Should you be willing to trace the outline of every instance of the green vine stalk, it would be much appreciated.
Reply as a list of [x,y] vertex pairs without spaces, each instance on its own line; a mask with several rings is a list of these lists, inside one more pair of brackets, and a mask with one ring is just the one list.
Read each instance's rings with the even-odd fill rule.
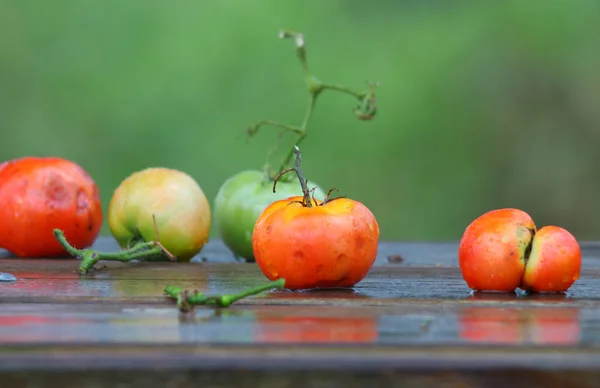
[[153,216],[156,233],[156,237],[154,241],[145,241],[141,240],[137,241],[129,248],[116,252],[101,252],[90,249],[78,249],[72,246],[68,241],[62,230],[58,229],[53,230],[54,237],[63,248],[72,256],[81,259],[78,271],[80,275],[85,275],[92,269],[99,270],[96,264],[101,261],[112,261],[129,262],[134,260],[147,261],[175,261],[178,259],[170,253],[159,241],[159,236],[155,218]]
[[239,300],[272,289],[283,289],[285,286],[285,279],[279,279],[274,281],[248,289],[237,294],[227,294],[207,297],[201,292],[197,290],[191,292],[187,290],[183,290],[177,286],[166,286],[164,292],[168,297],[176,301],[178,309],[183,312],[188,312],[193,310],[194,306],[201,305],[205,305],[217,307],[228,307]]
[[[370,120],[375,117],[377,110],[377,101],[375,95],[375,89],[379,83],[368,83],[369,87],[368,90],[358,91],[353,90],[345,86],[323,82],[316,77],[311,71],[308,64],[305,39],[304,34],[288,30],[282,30],[278,36],[282,39],[293,39],[296,53],[302,68],[308,93],[308,102],[303,120],[299,126],[290,125],[273,120],[261,120],[255,123],[248,128],[248,136],[254,136],[262,126],[271,126],[297,135],[294,145],[284,157],[277,172],[287,169],[294,155],[294,147],[298,146],[307,136],[307,128],[313,114],[318,98],[324,90],[329,90],[349,95],[357,99],[358,103],[353,112],[359,120]],[[270,163],[271,156],[278,148],[277,146],[269,152],[264,169],[265,174],[273,181],[274,175],[271,169]]]

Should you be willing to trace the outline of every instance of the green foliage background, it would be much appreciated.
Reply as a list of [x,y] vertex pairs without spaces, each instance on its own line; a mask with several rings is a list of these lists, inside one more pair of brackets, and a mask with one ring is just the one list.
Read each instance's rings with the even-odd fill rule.
[[[202,1],[116,0],[92,1],[78,0],[0,0],[0,160],[30,155],[58,155],[78,162],[98,181],[105,211],[114,188],[132,171],[159,165],[184,170],[196,178],[211,202],[224,180],[243,168],[261,168],[278,135],[268,128],[246,143],[245,128],[263,117],[299,125],[305,108],[306,91],[291,41],[277,39],[280,27],[305,32],[311,69],[323,80],[362,89],[368,80],[379,81],[379,115],[371,122],[357,121],[351,111],[356,101],[345,95],[326,93],[321,97],[302,149],[305,174],[324,188],[334,187],[369,206],[380,221],[383,240],[458,240],[467,223],[484,211],[499,207],[519,207],[529,212],[539,225],[558,224],[568,228],[580,239],[600,239],[600,176],[598,172],[600,135],[600,2],[593,0],[566,1],[552,0],[503,1],[415,0]],[[280,157],[294,138],[285,136]]]

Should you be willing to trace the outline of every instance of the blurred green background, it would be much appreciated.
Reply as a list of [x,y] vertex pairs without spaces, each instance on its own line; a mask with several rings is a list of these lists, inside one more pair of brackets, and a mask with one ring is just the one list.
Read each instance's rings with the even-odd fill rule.
[[[582,239],[600,239],[600,153],[600,2],[594,0],[460,1],[377,0],[244,1],[0,0],[0,160],[32,155],[56,155],[77,161],[94,177],[100,188],[105,211],[113,191],[128,174],[151,165],[182,169],[196,178],[211,202],[223,181],[241,169],[263,167],[266,153],[276,142],[277,131],[267,128],[246,143],[245,130],[249,124],[264,118],[300,125],[308,95],[292,41],[278,39],[278,29],[289,28],[305,33],[310,66],[319,79],[364,90],[367,80],[379,81],[377,118],[363,123],[353,116],[354,98],[328,91],[321,96],[302,148],[303,169],[309,179],[325,188],[333,187],[370,207],[380,222],[382,240],[458,240],[467,224],[481,213],[497,207],[519,207],[530,213],[538,224],[560,224]],[[293,137],[285,135],[277,160],[293,144]]]

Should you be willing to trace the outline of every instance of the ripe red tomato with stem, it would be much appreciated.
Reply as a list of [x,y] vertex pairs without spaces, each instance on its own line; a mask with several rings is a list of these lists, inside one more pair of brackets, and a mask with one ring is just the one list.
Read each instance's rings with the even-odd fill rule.
[[[235,256],[249,262],[255,261],[252,245],[252,235],[255,224],[263,210],[272,203],[289,197],[302,195],[301,191],[291,178],[284,177],[280,178],[279,189],[276,193],[271,190],[276,174],[271,170],[270,163],[271,156],[276,152],[278,147],[274,147],[268,154],[266,164],[262,170],[244,170],[228,178],[219,189],[214,201],[214,209],[215,223],[222,240]],[[263,125],[279,129],[281,134],[287,131],[296,135],[295,145],[299,145],[307,135],[307,129],[319,96],[326,90],[347,94],[357,99],[358,104],[353,111],[359,120],[371,120],[377,112],[375,93],[376,84],[369,83],[369,90],[357,92],[344,86],[322,82],[310,71],[306,57],[305,38],[303,34],[291,31],[282,31],[279,37],[283,39],[293,39],[297,55],[303,71],[308,94],[308,103],[302,123],[298,126],[285,124],[274,120],[262,120],[248,127],[248,136],[254,136]],[[294,153],[293,146],[286,155],[277,171],[282,171],[291,163]],[[325,194],[318,185],[313,185],[315,198],[324,198]]]
[[123,250],[119,252],[99,252],[92,250],[81,250],[73,248],[59,229],[55,230],[55,237],[71,254],[82,259],[79,269],[80,274],[85,274],[101,260],[127,262],[133,260],[156,261],[188,261],[199,253],[208,240],[211,222],[211,215],[209,203],[199,184],[188,174],[178,170],[167,168],[149,168],[133,173],[123,180],[113,193],[108,210],[108,222],[111,233]]
[[20,257],[48,257],[67,256],[67,252],[54,238],[52,233],[54,228],[61,228],[75,247],[85,248],[93,244],[100,232],[103,220],[99,190],[91,176],[77,163],[63,158],[55,157],[36,157],[31,156],[3,162],[0,166],[0,247]]
[[[329,194],[322,200],[313,198],[301,171],[301,151],[296,147],[296,162],[294,167],[283,171],[280,175],[295,171],[304,195],[277,201],[265,209],[255,225],[253,236],[253,248],[256,261],[264,275],[270,280],[285,279],[286,288],[294,290],[320,288],[352,287],[365,277],[376,259],[380,230],[375,217],[367,207],[358,201],[343,197],[330,198]],[[273,188],[275,192],[278,177],[276,177]]]

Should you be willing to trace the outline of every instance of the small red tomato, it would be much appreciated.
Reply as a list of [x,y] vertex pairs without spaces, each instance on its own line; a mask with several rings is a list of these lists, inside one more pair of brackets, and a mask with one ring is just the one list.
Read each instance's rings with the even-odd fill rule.
[[556,226],[544,226],[538,230],[534,237],[531,250],[526,267],[521,288],[528,291],[541,292],[565,292],[579,278],[581,265],[581,252],[579,244],[573,235],[563,228]]
[[486,213],[473,221],[466,229],[460,241],[458,256],[460,268],[464,279],[471,289],[482,291],[493,291],[510,292],[515,290],[520,284],[524,270],[527,251],[532,239],[536,227],[530,216],[526,213],[517,209],[500,209]]
[[99,234],[103,219],[98,187],[85,170],[74,162],[56,157],[27,157],[4,162],[0,167],[0,246],[20,257],[54,257],[68,254],[57,241],[52,233],[54,228],[62,229],[69,241],[77,248],[81,249],[91,246]]
[[375,217],[368,208],[358,201],[342,198],[326,202],[314,200],[311,207],[304,206],[302,195],[274,202],[266,208],[256,222],[253,234],[253,250],[257,264],[268,279],[273,280],[284,278],[288,289],[332,288],[337,287],[352,287],[366,276],[375,261],[378,249],[379,227]]
[[565,292],[579,277],[581,262],[581,251],[576,239],[564,229],[552,226],[546,226],[538,230],[530,216],[522,210],[509,208],[490,211],[475,219],[466,229],[461,239],[458,254],[459,264],[463,278],[471,289],[481,291],[489,291],[512,292],[519,287],[526,291],[541,292]]

